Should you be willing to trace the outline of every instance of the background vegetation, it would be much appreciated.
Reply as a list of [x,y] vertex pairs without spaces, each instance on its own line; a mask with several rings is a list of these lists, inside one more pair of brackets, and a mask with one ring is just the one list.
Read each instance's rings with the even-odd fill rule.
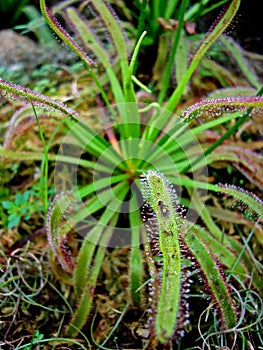
[[[15,2],[0,8],[1,16],[11,12],[14,16],[9,22],[31,37],[36,45],[35,60],[25,44],[26,59],[21,67],[7,62],[1,68],[1,165],[1,279],[0,288],[1,315],[1,347],[8,349],[94,349],[141,349],[145,348],[216,349],[224,346],[232,349],[263,348],[262,331],[262,250],[263,242],[262,219],[262,86],[262,55],[257,46],[257,37],[251,38],[239,33],[239,24],[244,18],[232,21],[240,1],[169,1],[165,7],[158,1],[111,1],[112,9],[99,0],[90,7],[84,2],[71,1],[53,4],[52,15],[42,1],[33,8],[22,2],[16,13],[10,11]],[[179,206],[187,211],[180,234],[189,232],[200,240],[200,254],[195,254],[189,238],[184,243],[190,248],[194,261],[187,278],[192,280],[186,291],[190,315],[172,326],[177,332],[164,343],[157,333],[158,314],[166,312],[158,305],[159,293],[154,298],[149,280],[161,275],[166,263],[163,251],[159,260],[152,242],[147,242],[142,221],[144,215],[149,232],[158,240],[160,227],[151,222],[151,208],[141,209],[142,201],[140,179],[149,169],[161,171],[180,195]],[[219,282],[228,286],[229,298],[237,310],[235,326],[223,325],[226,309],[214,307],[221,300],[204,265],[209,261],[218,270]],[[22,12],[28,16],[29,24],[16,23]],[[56,35],[51,35],[43,19],[38,17],[40,10]],[[119,240],[119,231],[128,232],[126,241]],[[70,49],[59,49],[58,37]],[[87,240],[82,233],[84,229],[90,233]],[[124,210],[123,202],[128,203],[129,211]],[[143,151],[137,148],[138,139]],[[66,35],[64,29],[74,38]]]

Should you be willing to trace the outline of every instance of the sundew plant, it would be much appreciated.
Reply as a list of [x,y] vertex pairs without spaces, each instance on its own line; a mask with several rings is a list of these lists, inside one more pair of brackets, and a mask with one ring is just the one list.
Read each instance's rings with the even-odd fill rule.
[[[156,99],[150,89],[142,83],[136,73],[141,47],[148,34],[143,27],[146,5],[141,7],[139,33],[133,51],[121,24],[109,3],[103,0],[83,2],[78,6],[73,1],[58,5],[52,10],[44,0],[40,0],[42,15],[56,36],[78,56],[87,70],[97,102],[84,116],[75,109],[57,100],[0,78],[0,89],[4,98],[27,102],[11,118],[0,153],[4,160],[41,160],[41,199],[46,216],[45,226],[49,248],[49,261],[56,277],[73,288],[71,299],[73,311],[71,317],[62,327],[63,336],[69,338],[81,337],[88,338],[87,326],[93,313],[99,276],[107,251],[127,248],[128,300],[114,330],[119,326],[126,312],[135,308],[145,311],[143,340],[148,349],[177,347],[192,321],[188,301],[190,290],[196,285],[190,282],[198,276],[202,280],[203,292],[208,297],[217,328],[210,331],[218,334],[216,346],[234,344],[242,330],[242,323],[245,317],[240,290],[251,289],[262,296],[262,270],[247,243],[226,234],[214,219],[211,204],[216,197],[221,209],[221,216],[234,212],[251,231],[251,236],[256,231],[262,234],[263,202],[257,195],[230,183],[212,183],[208,181],[208,167],[215,162],[233,162],[258,187],[260,182],[253,173],[262,169],[262,156],[252,151],[245,157],[242,148],[223,144],[243,123],[262,114],[263,102],[260,89],[256,95],[245,96],[241,95],[224,96],[204,99],[185,109],[176,109],[194,72],[210,48],[231,23],[239,8],[240,0],[227,1],[216,21],[191,57],[183,74],[172,94],[167,93],[167,80],[173,69],[172,63],[179,50],[185,16],[189,4],[187,0],[169,2],[171,13],[175,13],[178,22],[170,58],[164,73],[164,85]],[[43,152],[15,151],[14,144],[33,124],[38,126]],[[197,140],[204,131],[231,121],[230,128],[207,147]],[[51,144],[56,138],[56,127],[50,140],[45,137],[45,126],[63,124],[65,134],[57,140],[55,153]],[[57,193],[50,204],[48,199],[49,172],[51,168]],[[60,13],[74,32],[70,34],[59,22],[54,13]],[[142,103],[137,96],[139,91],[151,97],[149,102]],[[103,348],[112,335],[112,330],[99,346]],[[91,122],[95,118],[100,121],[99,128],[93,128]],[[205,347],[208,341],[203,337]],[[207,206],[206,198],[211,198]]]

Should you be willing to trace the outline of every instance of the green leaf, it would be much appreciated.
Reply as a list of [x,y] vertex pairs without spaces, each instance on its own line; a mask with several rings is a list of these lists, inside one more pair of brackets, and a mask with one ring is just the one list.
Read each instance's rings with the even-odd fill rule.
[[155,213],[158,225],[157,232],[151,232],[151,225],[148,224],[149,235],[150,239],[156,237],[158,240],[158,247],[163,260],[163,266],[160,272],[161,276],[156,276],[155,271],[150,268],[150,272],[152,280],[152,296],[153,302],[152,311],[155,316],[154,323],[154,331],[156,339],[162,343],[167,343],[173,337],[175,330],[178,326],[177,321],[180,308],[181,296],[182,264],[179,237],[181,230],[181,221],[176,209],[176,195],[167,179],[161,173],[154,171],[150,171],[143,177],[141,182],[144,199],[150,206]]
[[15,203],[10,201],[2,201],[2,205],[4,209],[11,209],[16,207]]
[[121,88],[120,84],[114,71],[112,67],[112,62],[110,62],[107,51],[102,45],[99,40],[95,35],[93,30],[89,27],[87,23],[82,20],[77,12],[72,8],[68,8],[67,13],[70,19],[76,28],[80,35],[82,40],[89,49],[94,52],[100,62],[104,65],[108,75],[111,85],[115,99],[115,103],[125,103],[123,92]]
[[140,229],[141,223],[140,210],[135,211],[131,211],[129,215],[131,230],[132,237],[131,242],[131,246],[129,266],[129,271],[130,283],[129,287],[130,291],[130,294],[133,304],[137,306],[140,306],[142,299],[141,290],[140,288],[142,284],[143,272],[143,266],[142,253],[140,248],[141,228]]
[[223,275],[215,261],[212,257],[213,252],[209,250],[209,246],[205,244],[189,231],[183,237],[187,245],[197,260],[200,265],[201,270],[211,291],[211,295],[216,305],[220,310],[220,316],[222,317],[225,329],[230,329],[234,328],[237,324],[237,319],[235,307],[235,304],[231,297],[230,293],[230,289],[226,282]]
[[18,193],[18,194],[15,195],[15,203],[18,207],[19,206],[25,203],[25,200],[23,194]]
[[8,228],[10,229],[16,227],[19,223],[21,219],[21,216],[20,216],[15,213],[11,214],[8,218]]
[[198,50],[197,50],[185,75],[170,98],[166,106],[167,110],[174,111],[190,78],[197,67],[200,61],[210,47],[213,43],[226,29],[229,26],[237,12],[240,5],[240,0],[234,0],[232,1],[228,1],[229,5],[225,12],[222,16],[217,22],[208,32],[207,36],[201,44]]

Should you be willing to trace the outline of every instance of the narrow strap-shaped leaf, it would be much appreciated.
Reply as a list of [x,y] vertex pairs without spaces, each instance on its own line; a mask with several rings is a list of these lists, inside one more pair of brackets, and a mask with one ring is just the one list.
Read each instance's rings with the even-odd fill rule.
[[250,107],[254,108],[258,110],[263,108],[263,96],[233,96],[231,97],[226,97],[211,99],[205,99],[197,103],[190,106],[190,107],[183,111],[181,116],[184,121],[188,122],[195,118],[210,119],[218,118],[224,114],[231,113],[238,111],[247,111]]
[[215,261],[209,253],[208,255],[208,246],[206,245],[193,233],[192,234],[191,230],[183,236],[186,243],[192,253],[196,258],[200,266],[200,268],[203,274],[208,286],[211,290],[212,295],[217,307],[219,307],[221,317],[222,317],[225,328],[232,329],[236,326],[237,322],[236,312],[235,305],[231,297],[229,287],[227,287],[227,283],[224,279],[224,277],[220,271]]
[[50,27],[67,46],[83,61],[87,68],[91,76],[98,88],[106,105],[110,107],[110,103],[106,94],[100,83],[100,82],[92,68],[95,64],[86,53],[75,41],[63,27],[61,26],[53,15],[51,10],[46,4],[45,0],[40,0],[40,6],[42,14],[45,19],[47,23]]
[[113,10],[107,2],[103,0],[95,0],[97,1],[92,1],[92,4],[96,10],[97,10],[104,22],[106,27],[110,34],[117,50],[118,51],[118,55],[127,65],[127,56],[128,56],[126,43],[124,35],[121,29],[120,23],[117,19],[116,15],[113,11]]
[[[167,92],[172,70],[173,64],[174,66],[175,56],[178,50],[178,46],[181,38],[182,36],[182,31],[184,23],[184,16],[186,9],[189,0],[182,0],[180,4],[178,18],[178,25],[175,32],[173,40],[172,48],[165,69],[164,76],[162,82],[162,87],[158,98],[158,102],[160,105],[162,104]],[[180,68],[176,66],[176,70]]]
[[[83,288],[83,281],[88,277],[89,273],[89,268],[91,261],[93,252],[95,248],[96,244],[101,244],[101,234],[106,228],[109,222],[113,219],[114,215],[118,216],[120,207],[129,187],[125,182],[117,185],[112,189],[113,195],[111,195],[110,199],[107,203],[107,207],[104,211],[100,218],[92,229],[88,233],[84,240],[80,251],[77,259],[77,263],[76,267],[74,271],[74,278],[75,284],[76,294],[79,295]],[[106,203],[102,199],[102,203],[98,204],[98,208],[100,209],[104,207]],[[93,212],[91,208],[88,212],[90,214]],[[87,215],[87,210],[84,210],[83,215],[86,213]],[[101,201],[97,198],[98,202]]]
[[[74,273],[74,277],[76,297],[77,307],[72,317],[71,323],[66,331],[69,336],[76,336],[87,320],[91,308],[95,290],[97,278],[105,255],[105,251],[113,232],[118,219],[121,205],[126,195],[125,191],[121,190],[121,186],[118,187],[119,191],[114,193],[117,198],[113,198],[110,204],[104,211],[100,218],[96,227],[95,226],[83,242],[81,249],[78,256],[77,263]],[[95,252],[96,245],[98,245],[96,253]]]
[[200,46],[194,55],[189,67],[184,77],[179,84],[169,99],[166,106],[166,111],[163,111],[161,114],[153,116],[153,117],[149,124],[150,126],[146,129],[144,133],[144,137],[149,140],[154,138],[158,134],[157,130],[161,130],[174,111],[183,93],[188,82],[199,63],[202,58],[213,43],[225,30],[229,25],[233,19],[239,7],[241,0],[234,0],[229,2],[228,6],[225,11],[217,22],[211,29],[208,33],[206,38],[202,41]]
[[162,263],[163,265],[161,279],[161,286],[159,280],[153,280],[152,283],[157,291],[154,296],[158,298],[154,329],[155,335],[159,342],[164,343],[168,342],[174,334],[177,323],[177,319],[180,309],[180,303],[181,293],[180,288],[182,275],[181,274],[182,265],[179,238],[179,234],[181,226],[181,222],[180,217],[177,213],[177,202],[176,195],[170,184],[160,172],[150,171],[141,179],[143,194],[146,201],[150,206],[154,212],[156,216],[158,228],[158,243],[160,251],[162,255]]
[[123,93],[120,84],[114,71],[112,67],[112,62],[111,62],[105,49],[98,38],[95,36],[94,32],[90,29],[88,25],[73,8],[67,8],[67,14],[79,33],[84,43],[94,52],[98,59],[104,66],[107,72],[108,77],[110,81],[112,89],[115,99],[115,103],[123,103],[125,102]]
[[226,29],[229,26],[237,12],[240,5],[240,0],[229,1],[228,7],[225,12],[215,25],[211,28],[206,37],[201,44],[199,48],[195,54],[187,71],[185,75],[184,79],[182,79],[180,83],[170,98],[166,106],[167,110],[173,111],[180,99],[187,83],[200,61],[204,55],[214,42]]
[[78,116],[77,112],[73,110],[61,102],[53,99],[52,98],[34,91],[28,88],[26,88],[14,83],[8,82],[0,78],[0,90],[2,90],[3,94],[7,94],[11,99],[12,97],[21,98],[33,103],[37,107],[56,110],[60,112],[74,121],[78,123]]
[[47,23],[52,29],[73,51],[78,56],[88,65],[86,66],[91,66],[95,65],[91,58],[89,58],[85,51],[80,47],[66,31],[58,22],[53,15],[51,10],[46,6],[45,0],[40,0],[40,8],[43,16]]
[[142,253],[140,247],[141,228],[140,227],[141,222],[140,217],[140,211],[132,211],[129,215],[131,226],[131,236],[132,234],[131,242],[131,246],[129,266],[129,274],[130,282],[129,286],[130,294],[133,304],[137,306],[141,305],[142,297],[140,288],[142,284],[143,272],[143,266]]
[[[245,276],[251,279],[251,282],[262,295],[262,287],[261,272],[256,269],[251,256],[249,252],[242,253],[243,247],[238,241],[231,236],[227,235],[223,237],[219,229],[214,230],[212,220],[206,206],[201,214],[204,221],[211,229],[211,231],[218,242],[217,244],[212,237],[202,228],[195,225],[193,226],[194,234],[202,240],[206,245],[211,246],[211,250],[219,254],[222,259],[223,264],[231,270],[235,264],[235,273],[244,274],[244,267],[247,272]],[[176,178],[172,178],[173,183],[190,187],[214,191],[220,193],[228,194],[231,198],[232,201],[240,202],[239,208],[242,208],[252,214],[250,219],[252,224],[256,225],[261,224],[257,220],[263,216],[263,205],[262,200],[252,193],[239,188],[227,185],[219,185],[207,184],[189,179],[181,178],[178,182]],[[236,265],[235,261],[241,253],[241,257],[240,262]],[[224,247],[219,248],[218,243],[220,242]],[[197,202],[198,208],[203,205]],[[225,249],[229,250],[230,256],[225,250]],[[233,261],[233,255],[235,258]]]
[[[220,105],[225,99],[223,109],[225,114],[237,110],[244,111],[243,115],[236,121],[234,125],[230,128],[218,139],[209,147],[204,151],[204,154],[196,158],[193,163],[195,164],[202,160],[204,156],[208,155],[214,150],[228,138],[245,122],[249,115],[258,111],[258,110],[262,110],[263,104],[262,92],[263,88],[258,92],[257,96],[237,97],[220,98],[215,100],[219,102],[217,109],[219,112],[219,115],[221,115],[220,109]],[[211,113],[213,117],[217,117],[218,113],[213,114],[213,107],[212,111],[205,108],[203,112],[210,117]],[[191,120],[188,118],[191,114],[191,107],[189,115],[189,109],[186,113],[186,120]],[[183,172],[189,171],[190,167],[189,165],[183,169]],[[201,109],[198,113],[195,107],[194,109],[200,117],[199,113],[200,111],[202,116],[202,106]],[[231,106],[229,106],[227,100],[231,105],[233,101],[235,103]],[[211,103],[214,103],[213,99]],[[208,99],[208,104],[210,103]]]
[[72,221],[67,216],[73,208],[75,202],[74,197],[71,193],[65,193],[67,194],[57,195],[49,208],[46,223],[46,228],[49,245],[52,251],[52,255],[54,260],[58,260],[64,270],[69,273],[73,272],[74,264],[71,257],[71,253],[69,249],[68,244],[67,234],[71,229],[73,225]]
[[52,98],[34,91],[28,88],[26,88],[14,83],[8,82],[0,78],[0,90],[2,93],[11,97],[19,98],[28,101],[37,107],[42,108],[49,110],[54,110],[60,112],[69,119],[68,122],[73,122],[77,124],[87,132],[90,138],[96,138],[96,142],[100,144],[103,147],[105,147],[106,141],[102,138],[100,136],[81,120],[77,112],[73,110],[63,103]]
[[117,183],[122,182],[128,179],[129,178],[129,174],[121,174],[117,175],[113,175],[108,177],[104,176],[103,178],[95,179],[91,183],[84,186],[80,189],[79,190],[79,194],[81,198],[85,197],[91,194],[96,191],[100,191],[105,188],[109,187]]
[[119,23],[116,15],[113,11],[109,4],[108,4],[103,0],[92,1],[92,4],[99,14],[104,22],[107,29],[111,36],[118,53],[118,57],[120,58],[120,63],[122,71],[122,80],[125,82],[127,78],[128,70],[128,63],[127,58],[128,56],[127,47],[124,35],[121,29],[120,23]]
[[[228,268],[231,272],[237,274],[242,278],[247,278],[247,269],[244,262],[236,265],[236,261],[239,251],[234,250],[228,239],[227,235],[223,241],[223,242],[220,241],[211,236],[211,234],[201,226],[194,224],[196,225],[190,225],[189,229],[196,237],[207,245],[218,261],[220,260],[222,264]],[[235,271],[232,270],[235,265]]]
[[253,213],[262,220],[263,216],[263,206],[262,201],[259,197],[254,194],[239,187],[234,187],[236,186],[226,184],[226,185],[221,184],[217,185],[212,184],[194,180],[190,179],[185,176],[178,178],[175,177],[171,179],[172,183],[182,186],[189,186],[189,187],[202,189],[214,191],[214,192],[227,194],[234,198],[237,201],[239,201],[244,204],[244,209],[247,207]]
[[[0,155],[1,157],[5,157],[7,159],[12,159],[16,160],[19,158],[20,161],[27,160],[41,160],[44,158],[44,154],[39,152],[25,152],[21,151],[21,152],[9,150],[4,147],[0,146]],[[105,171],[105,168],[97,167],[95,163],[91,161],[75,158],[77,157],[66,156],[54,154],[49,153],[49,161],[53,161],[66,163],[71,164],[75,164],[79,166],[82,166],[86,168],[92,169],[96,168],[96,170],[103,171]]]
[[262,222],[263,220],[263,201],[258,197],[254,194],[239,187],[232,185],[224,184],[226,185],[220,184],[219,187],[221,191],[222,192],[226,194],[231,196],[238,201],[239,201],[244,204],[243,210],[250,210],[251,213],[256,215]]
[[[162,262],[161,279],[157,277],[154,291],[158,290],[160,293],[152,293],[154,299],[158,294],[158,302],[153,301],[153,305],[157,309],[154,314],[154,330],[157,341],[165,343],[170,339],[174,333],[180,318],[182,298],[181,294],[183,289],[182,284],[183,274],[182,255],[183,251],[189,250],[189,254],[195,257],[196,263],[200,269],[201,277],[206,281],[206,290],[210,292],[216,306],[219,310],[220,317],[225,328],[234,330],[237,323],[236,306],[234,301],[231,296],[231,290],[223,274],[221,266],[216,259],[219,259],[230,268],[235,268],[238,273],[242,276],[246,275],[246,268],[237,262],[235,254],[223,246],[223,243],[209,235],[206,231],[189,222],[185,222],[182,214],[184,210],[179,207],[174,190],[170,182],[161,174],[155,171],[149,171],[142,179],[142,184],[143,194],[147,204],[152,208],[152,218],[147,220],[147,212],[143,211],[143,218],[146,223],[148,230],[156,240],[161,253]],[[149,266],[152,273],[156,273],[153,261]],[[154,285],[154,276],[152,284]],[[167,319],[169,314],[169,322]]]
[[[101,157],[100,161],[101,165],[107,168],[110,164],[111,166],[119,163],[123,160],[121,156],[110,146],[110,143],[105,140],[97,133],[89,128],[83,127],[83,125],[75,124],[72,125],[72,121],[67,121],[67,124],[71,127],[70,131],[70,135],[73,135],[77,141],[79,147],[83,147],[87,152],[97,157]],[[67,138],[63,141],[66,142]],[[100,166],[100,164],[97,165]]]
[[[81,289],[82,293],[77,301],[77,307],[73,315],[70,323],[66,331],[67,335],[71,337],[75,337],[86,323],[91,309],[98,277],[102,263],[103,262],[107,245],[113,231],[113,228],[117,221],[118,215],[113,213],[113,216],[109,228],[105,229],[101,236],[101,244],[98,248],[95,254],[93,261],[92,267],[89,268],[89,272],[88,276],[85,276],[86,271],[77,270],[80,275],[83,271],[82,279],[80,279],[81,285]],[[83,263],[80,259],[79,264]],[[88,267],[86,265],[81,269]]]
[[[177,50],[175,56],[175,64],[176,70],[175,74],[177,86],[179,84],[185,74],[187,70],[187,63],[189,55],[188,51],[188,47],[187,45],[185,32],[182,30]],[[187,88],[186,87],[183,93],[185,94],[187,92]]]
[[246,78],[251,84],[253,86],[258,89],[259,89],[262,85],[257,76],[253,70],[253,67],[249,65],[248,61],[245,60],[244,55],[242,51],[242,48],[230,37],[225,36],[222,40],[221,40],[223,44],[231,54],[231,58],[236,61],[242,72]]

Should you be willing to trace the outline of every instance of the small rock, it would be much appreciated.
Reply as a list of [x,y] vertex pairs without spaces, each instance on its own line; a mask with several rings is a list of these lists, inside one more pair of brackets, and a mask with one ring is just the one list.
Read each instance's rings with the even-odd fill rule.
[[37,66],[41,57],[41,49],[36,42],[27,37],[17,33],[10,29],[5,30],[0,30],[0,66],[7,67],[12,70],[15,71],[23,69],[29,70]]

